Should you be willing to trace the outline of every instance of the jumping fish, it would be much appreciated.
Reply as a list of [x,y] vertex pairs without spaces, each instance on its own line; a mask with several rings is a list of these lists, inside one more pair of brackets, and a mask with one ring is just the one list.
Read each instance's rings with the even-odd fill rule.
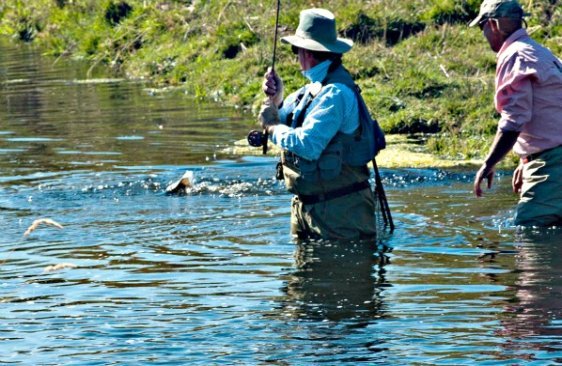
[[183,175],[180,179],[174,182],[167,186],[166,191],[167,194],[173,194],[178,193],[181,191],[185,191],[186,188],[191,188],[192,186],[193,176],[193,172],[188,170]]

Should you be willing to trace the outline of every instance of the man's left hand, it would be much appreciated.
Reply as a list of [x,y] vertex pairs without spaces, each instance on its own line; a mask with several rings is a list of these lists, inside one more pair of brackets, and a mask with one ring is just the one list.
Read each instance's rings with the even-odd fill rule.
[[258,115],[258,120],[263,128],[268,130],[268,133],[272,127],[280,123],[279,115],[278,112],[278,108],[274,104],[267,100],[262,106]]
[[513,192],[517,194],[521,193],[521,190],[523,182],[523,165],[519,164],[517,168],[514,170],[512,180],[512,186]]

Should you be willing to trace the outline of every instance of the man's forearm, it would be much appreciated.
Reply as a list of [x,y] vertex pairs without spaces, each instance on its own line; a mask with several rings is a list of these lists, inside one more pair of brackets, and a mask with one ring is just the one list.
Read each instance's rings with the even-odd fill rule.
[[485,160],[485,164],[488,168],[492,168],[507,155],[507,153],[511,151],[520,133],[519,131],[506,131],[498,130],[494,139],[492,146],[488,155]]

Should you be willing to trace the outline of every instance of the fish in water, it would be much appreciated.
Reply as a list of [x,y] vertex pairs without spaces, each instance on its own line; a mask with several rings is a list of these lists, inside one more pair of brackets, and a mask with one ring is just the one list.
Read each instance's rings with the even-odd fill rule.
[[45,224],[49,225],[54,226],[60,229],[63,229],[63,226],[55,221],[51,219],[47,218],[41,218],[43,219],[38,219],[33,222],[28,228],[23,235],[27,236],[32,232],[41,224]]
[[53,272],[65,269],[68,269],[77,268],[77,265],[76,265],[72,263],[61,263],[54,265],[50,265],[44,268],[43,272],[46,273]]
[[190,188],[192,187],[193,177],[193,172],[188,170],[183,175],[180,179],[174,182],[167,186],[166,191],[166,193],[172,194],[177,193],[181,191],[185,191],[186,188]]

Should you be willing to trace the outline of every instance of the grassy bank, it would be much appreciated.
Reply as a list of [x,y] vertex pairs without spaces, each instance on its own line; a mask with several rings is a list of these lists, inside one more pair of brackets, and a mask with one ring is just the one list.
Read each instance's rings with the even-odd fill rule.
[[[276,1],[240,0],[167,0],[4,0],[0,8],[0,33],[21,41],[39,43],[49,55],[86,59],[94,66],[104,64],[132,78],[146,78],[162,85],[180,85],[196,98],[209,99],[239,108],[253,109],[261,98],[260,89],[261,78],[271,60]],[[451,159],[473,159],[485,154],[496,126],[497,117],[492,105],[493,81],[495,57],[478,29],[467,28],[466,23],[477,14],[480,0],[379,0],[315,1],[294,0],[281,2],[280,34],[291,34],[297,26],[299,10],[313,6],[320,6],[333,10],[337,17],[340,34],[355,40],[356,46],[343,59],[362,87],[368,106],[388,133],[428,133],[427,148],[434,154]],[[534,38],[548,46],[558,55],[562,55],[562,5],[558,0],[521,0],[527,11],[531,13],[529,28]],[[280,44],[277,64],[288,90],[292,90],[304,82],[289,48]]]

